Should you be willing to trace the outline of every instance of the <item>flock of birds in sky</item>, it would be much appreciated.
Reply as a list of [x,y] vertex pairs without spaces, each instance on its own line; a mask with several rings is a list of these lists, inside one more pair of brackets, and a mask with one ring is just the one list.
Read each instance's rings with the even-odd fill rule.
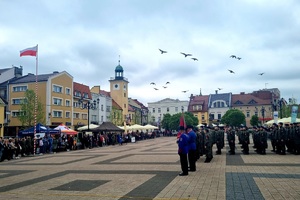
[[[185,58],[190,56],[192,60],[197,61],[199,60],[195,57],[192,57],[193,55],[189,53],[180,52],[180,54],[184,55]],[[230,58],[237,59],[237,60],[241,60],[242,58],[235,55],[231,55]],[[156,86],[155,88],[156,84],[157,83],[152,82],[149,84],[154,86],[154,90],[159,90]],[[160,49],[158,50],[162,53],[160,54],[164,54],[168,52],[167,51]],[[168,84],[170,84],[170,82],[166,82],[164,86],[161,86],[165,89],[166,89]],[[235,74],[235,72],[233,70],[229,69],[228,70],[229,72],[233,74]],[[263,72],[261,73],[257,74],[261,76],[265,74],[264,72]],[[185,91],[181,91],[184,93],[188,92],[188,90],[183,90]],[[218,88],[218,90],[222,90],[222,88]]]

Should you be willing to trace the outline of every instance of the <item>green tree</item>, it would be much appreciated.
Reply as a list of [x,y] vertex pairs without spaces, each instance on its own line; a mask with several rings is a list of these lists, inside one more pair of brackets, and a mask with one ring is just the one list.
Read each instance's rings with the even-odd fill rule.
[[[29,126],[27,127],[34,126],[35,116],[35,92],[32,90],[27,90],[25,93],[25,97],[21,104],[21,107],[19,111],[21,113],[17,117],[23,126]],[[40,123],[45,124],[45,116],[44,107],[39,98],[37,100],[36,120],[37,123]]]
[[228,110],[222,118],[221,121],[221,123],[231,126],[240,126],[241,124],[245,124],[245,116],[243,112],[239,110],[235,109],[231,109],[229,110]]
[[[170,130],[177,130],[179,126],[180,120],[180,116],[181,118],[182,113],[178,113],[173,115],[172,115],[170,119],[169,124]],[[197,117],[195,117],[192,113],[186,112],[185,111],[184,116],[186,125],[198,126],[196,125],[198,125],[198,121]]]
[[163,115],[163,120],[161,122],[162,128],[164,128],[166,130],[171,130],[170,127],[169,123],[170,124],[171,115],[168,113]]
[[253,115],[250,120],[251,127],[252,126],[257,126],[259,123],[259,119],[257,115]]

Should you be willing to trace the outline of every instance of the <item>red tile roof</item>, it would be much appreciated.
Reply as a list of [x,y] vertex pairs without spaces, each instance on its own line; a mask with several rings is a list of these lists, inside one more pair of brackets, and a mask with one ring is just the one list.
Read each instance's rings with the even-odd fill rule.
[[121,106],[118,105],[120,104],[117,104],[112,98],[112,106],[117,109],[122,110],[123,110]]
[[[267,105],[271,104],[271,99],[262,99],[257,97],[252,94],[233,94],[232,97],[232,107],[235,107],[243,105],[243,106],[247,105],[251,106],[260,105]],[[236,104],[236,102],[240,102],[242,104]],[[254,101],[257,103],[249,103]]]
[[191,96],[190,99],[188,110],[188,111],[192,112],[193,110],[193,105],[202,105],[202,110],[200,111],[205,112],[209,111],[208,110],[208,107],[209,95],[199,95],[195,96]]
[[101,91],[99,93],[105,96],[110,97],[111,97],[110,94],[111,93],[103,90],[99,90]]
[[81,96],[82,98],[84,93],[88,94],[89,99],[91,99],[91,95],[90,91],[89,86],[75,82],[73,82],[73,91],[74,89],[73,93],[74,93],[73,95],[75,96],[75,93],[76,91],[81,93]]

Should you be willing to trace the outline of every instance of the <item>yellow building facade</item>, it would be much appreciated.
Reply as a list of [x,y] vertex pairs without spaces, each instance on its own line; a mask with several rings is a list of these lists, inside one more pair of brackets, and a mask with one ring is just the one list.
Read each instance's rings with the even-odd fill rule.
[[5,118],[4,120],[5,112],[5,104],[1,98],[0,99],[0,137],[3,137],[4,135],[4,128]]
[[[43,104],[44,121],[45,125],[50,126],[55,126],[63,123],[67,125],[71,125],[73,120],[72,111],[73,113],[73,77],[65,71],[63,72],[55,72],[51,74],[43,74],[38,76],[36,85],[35,79],[35,75],[29,74],[20,78],[15,81],[12,81],[9,85],[9,107],[10,113],[9,119],[10,121],[9,126],[22,126],[21,121],[16,117],[20,114],[21,104],[25,94],[26,90],[32,90],[37,93],[38,100]],[[37,90],[35,89],[37,84]]]

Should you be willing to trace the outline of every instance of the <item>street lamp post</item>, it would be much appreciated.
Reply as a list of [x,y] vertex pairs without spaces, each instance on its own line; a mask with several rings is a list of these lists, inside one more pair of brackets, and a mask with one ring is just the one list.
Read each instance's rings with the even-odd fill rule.
[[262,106],[261,111],[263,119],[263,124],[264,124],[265,110],[264,106]]
[[82,98],[78,100],[79,107],[82,109],[87,109],[88,111],[88,132],[89,130],[89,123],[90,125],[89,118],[89,112],[90,110],[94,110],[98,108],[99,104],[99,100],[100,101],[98,97],[97,101],[95,100],[92,102],[88,100],[85,104],[83,101],[83,98]]

